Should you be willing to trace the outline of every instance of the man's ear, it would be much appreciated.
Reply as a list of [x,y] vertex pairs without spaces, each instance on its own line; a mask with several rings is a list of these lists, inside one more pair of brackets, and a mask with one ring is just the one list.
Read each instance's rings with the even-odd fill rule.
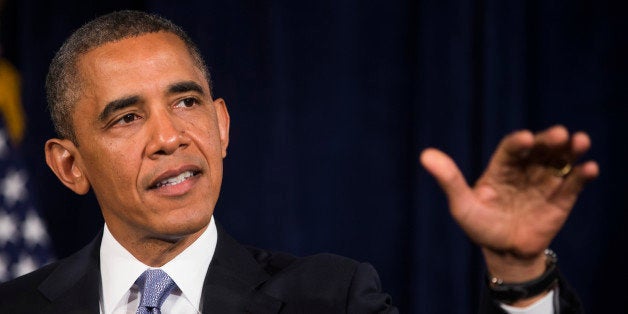
[[218,97],[213,103],[215,107],[220,135],[222,153],[222,157],[225,158],[227,154],[227,149],[229,141],[229,137],[230,117],[224,99]]
[[87,193],[90,188],[90,183],[83,170],[80,164],[80,155],[75,145],[72,141],[65,139],[59,139],[55,138],[47,141],[45,145],[45,150],[46,162],[51,169],[64,185],[76,193],[82,195]]

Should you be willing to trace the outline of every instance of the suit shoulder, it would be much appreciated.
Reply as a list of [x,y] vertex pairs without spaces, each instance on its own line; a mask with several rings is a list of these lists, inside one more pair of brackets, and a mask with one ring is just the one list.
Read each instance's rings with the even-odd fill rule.
[[32,272],[26,274],[14,279],[0,284],[0,297],[4,297],[8,293],[21,291],[36,290],[38,285],[56,268],[59,262],[55,262],[46,265]]
[[325,253],[302,257],[298,257],[286,253],[269,251],[253,248],[248,249],[271,277],[261,288],[265,292],[286,302],[284,306],[285,312],[314,313],[397,313],[395,308],[391,304],[390,296],[382,292],[378,275],[374,268],[368,263],[361,263],[353,259],[333,254]]
[[[94,274],[90,279],[94,276],[99,276],[98,269],[98,252],[96,244],[99,244],[99,238],[97,238],[82,249],[67,257],[47,265],[39,269],[10,281],[0,284],[0,313],[23,313],[25,308],[34,309],[41,308],[65,292],[77,282],[83,279],[87,273]],[[81,286],[82,291],[86,291],[86,286]],[[98,278],[93,281],[98,282]]]
[[37,304],[45,298],[43,294],[38,289],[41,284],[58,265],[58,261],[47,265],[39,269],[7,282],[0,284],[0,313],[11,312],[21,308],[26,305],[30,305]]
[[345,297],[351,286],[355,276],[361,276],[359,270],[363,264],[349,258],[333,254],[323,253],[302,257],[298,257],[288,253],[276,252],[253,248],[249,248],[253,256],[266,272],[270,275],[270,279],[265,284],[266,288],[282,290],[284,295],[291,295],[299,291],[306,292],[307,296],[318,298],[324,294],[326,298]]
[[272,276],[283,271],[288,271],[292,269],[298,269],[301,271],[308,271],[327,272],[337,274],[343,274],[352,276],[356,269],[360,263],[350,258],[329,253],[323,253],[302,257],[298,257],[288,253],[271,251],[252,247],[247,248],[255,260]]

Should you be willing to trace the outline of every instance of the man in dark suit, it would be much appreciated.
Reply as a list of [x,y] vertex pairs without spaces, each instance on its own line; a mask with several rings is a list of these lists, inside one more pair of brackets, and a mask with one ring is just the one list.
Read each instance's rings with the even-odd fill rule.
[[[370,265],[326,253],[304,258],[241,246],[212,219],[222,180],[222,160],[226,155],[229,138],[229,117],[224,100],[212,98],[209,73],[197,48],[182,30],[165,19],[140,12],[122,11],[100,17],[78,29],[63,45],[51,63],[46,86],[51,115],[59,138],[50,139],[45,145],[46,162],[64,185],[81,195],[93,188],[106,223],[101,234],[89,245],[72,256],[0,286],[0,313],[129,313],[200,313],[375,313],[396,312],[388,295],[382,292],[377,274]],[[572,163],[589,148],[589,137],[583,133],[570,134],[560,125],[534,135],[528,131],[514,132],[502,141],[483,176],[471,189],[452,160],[439,150],[426,149],[420,160],[448,194],[452,214],[471,239],[481,245],[491,277],[480,312],[499,313],[511,306],[578,311],[578,302],[557,274],[554,254],[545,250],[564,222],[583,184],[597,175],[597,166],[593,161],[572,167]]]

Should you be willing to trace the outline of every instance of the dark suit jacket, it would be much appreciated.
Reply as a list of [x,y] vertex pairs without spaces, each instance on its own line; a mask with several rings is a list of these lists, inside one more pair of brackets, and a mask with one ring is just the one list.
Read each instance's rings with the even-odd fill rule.
[[[302,258],[283,253],[276,253],[240,245],[218,225],[218,243],[203,286],[202,305],[204,313],[396,313],[397,309],[391,305],[391,298],[381,291],[379,277],[371,265],[327,253]],[[0,313],[95,313],[99,313],[100,270],[99,261],[100,235],[84,248],[70,257],[54,263],[0,286]],[[484,296],[479,313],[503,313],[496,302]],[[562,309],[570,309],[573,302],[570,298]],[[562,313],[577,313],[570,310]]]
[[[222,227],[218,226],[218,244],[204,282],[201,304],[205,313],[397,313],[397,309],[393,307],[389,296],[381,292],[379,279],[376,272],[369,264],[359,263],[350,259],[330,254],[321,254],[303,258],[297,258],[291,255],[242,246],[227,234]],[[70,257],[54,263],[0,286],[0,313],[95,313],[99,313],[100,266],[99,261],[100,235],[84,248]]]

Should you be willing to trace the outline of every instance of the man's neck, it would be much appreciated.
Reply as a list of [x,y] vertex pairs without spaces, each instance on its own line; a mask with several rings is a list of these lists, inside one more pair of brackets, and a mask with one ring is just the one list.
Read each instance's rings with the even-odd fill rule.
[[198,239],[208,227],[206,226],[196,232],[191,234],[173,238],[166,238],[150,235],[141,235],[137,234],[127,235],[117,233],[109,228],[112,235],[121,245],[139,261],[151,267],[160,267],[172,260]]

